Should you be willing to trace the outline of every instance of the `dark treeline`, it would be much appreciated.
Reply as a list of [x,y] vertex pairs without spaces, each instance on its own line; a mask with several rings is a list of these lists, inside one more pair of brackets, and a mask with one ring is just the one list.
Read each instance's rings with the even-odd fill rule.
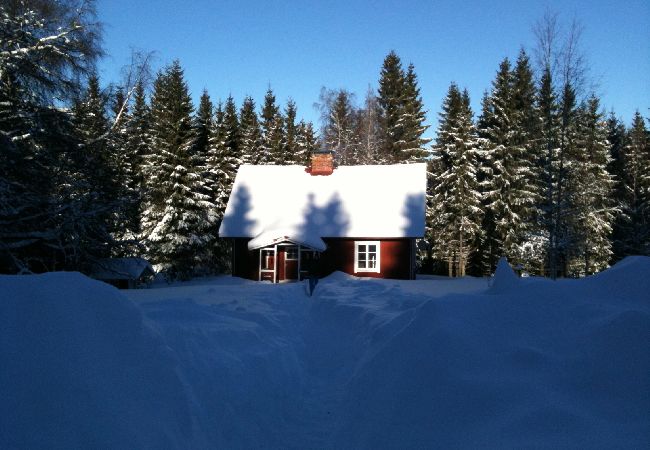
[[427,234],[421,260],[424,269],[456,275],[490,273],[500,255],[533,274],[572,276],[593,273],[626,255],[650,253],[650,151],[644,118],[637,112],[629,129],[612,114],[605,118],[595,95],[584,90],[583,65],[571,38],[558,47],[555,23],[547,17],[537,29],[540,45],[537,65],[522,51],[514,64],[504,59],[475,119],[468,93],[452,83],[443,104],[434,145],[426,137],[425,113],[414,65],[404,66],[396,53],[389,52],[380,70],[377,91],[369,88],[360,107],[351,91],[323,89],[319,101],[322,122],[318,133],[311,123],[299,119],[295,102],[278,103],[270,87],[259,105],[249,96],[238,106],[231,96],[215,103],[206,91],[194,106],[178,60],[158,72],[150,85],[146,81],[146,63],[133,65],[124,83],[102,87],[93,66],[102,53],[92,1],[9,1],[0,5],[0,271],[8,273],[88,269],[96,259],[114,256],[144,256],[171,279],[229,270],[229,247],[219,240],[217,232],[238,167],[242,164],[306,164],[313,150],[332,150],[338,164],[385,164],[427,162],[429,167]]

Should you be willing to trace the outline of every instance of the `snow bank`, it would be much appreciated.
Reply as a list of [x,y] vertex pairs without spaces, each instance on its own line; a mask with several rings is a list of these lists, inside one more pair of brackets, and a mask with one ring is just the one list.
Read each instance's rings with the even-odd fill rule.
[[141,312],[115,288],[76,273],[53,273],[37,276],[0,276],[0,439],[0,448],[159,448],[180,447],[192,442],[192,420],[189,403],[175,369],[177,364],[169,351],[144,322]]
[[425,279],[418,281],[359,279],[338,272],[320,282],[310,298],[301,284],[271,285],[224,277],[124,293],[132,302],[110,287],[75,274],[54,274],[36,277],[0,277],[0,324],[1,447],[330,448],[647,448],[650,443],[650,353],[649,258],[631,258],[601,274],[581,280],[517,279],[501,290],[489,288],[485,279]]

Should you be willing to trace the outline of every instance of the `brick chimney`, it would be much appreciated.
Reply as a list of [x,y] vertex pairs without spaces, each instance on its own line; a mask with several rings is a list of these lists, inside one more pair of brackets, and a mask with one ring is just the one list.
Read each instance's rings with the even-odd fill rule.
[[312,154],[311,161],[311,166],[309,171],[312,176],[317,175],[331,175],[334,169],[333,156],[331,152],[316,152]]

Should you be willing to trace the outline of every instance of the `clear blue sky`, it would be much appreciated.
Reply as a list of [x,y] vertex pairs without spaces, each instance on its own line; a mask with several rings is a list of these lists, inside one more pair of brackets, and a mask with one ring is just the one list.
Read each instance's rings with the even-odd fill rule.
[[390,50],[395,50],[405,64],[412,62],[416,68],[432,134],[437,124],[437,114],[451,80],[469,89],[475,111],[479,111],[480,97],[489,88],[500,61],[507,56],[514,61],[521,46],[531,53],[536,41],[531,27],[548,9],[558,13],[562,22],[568,24],[575,16],[583,26],[582,47],[591,69],[590,78],[599,84],[597,91],[606,110],[613,109],[628,125],[636,108],[646,117],[650,114],[650,4],[647,0],[535,1],[506,0],[495,2],[473,1],[316,1],[98,0],[99,19],[105,23],[104,44],[109,55],[99,65],[102,82],[119,81],[119,68],[128,63],[131,48],[156,52],[155,69],[159,68],[178,58],[183,66],[195,103],[205,87],[214,101],[232,94],[239,105],[245,95],[252,95],[259,106],[269,83],[283,105],[290,96],[297,102],[299,116],[317,123],[318,114],[313,107],[321,87],[344,88],[356,93],[360,103],[369,85],[376,87],[383,59]]

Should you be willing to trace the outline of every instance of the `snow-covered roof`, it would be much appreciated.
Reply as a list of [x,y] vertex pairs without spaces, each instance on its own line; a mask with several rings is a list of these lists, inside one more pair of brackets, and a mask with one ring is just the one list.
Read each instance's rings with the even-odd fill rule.
[[126,258],[107,258],[99,260],[93,265],[91,275],[93,278],[101,280],[135,280],[139,278],[146,272],[155,273],[154,269],[148,261],[142,258],[134,257],[128,257]]
[[219,232],[220,237],[242,237],[255,238],[249,248],[257,248],[281,239],[309,246],[315,249],[324,248],[321,238],[334,237],[396,238],[405,237],[420,237],[424,235],[425,211],[426,163],[392,165],[340,166],[329,176],[312,176],[301,166],[274,166],[242,165],[238,172]]

